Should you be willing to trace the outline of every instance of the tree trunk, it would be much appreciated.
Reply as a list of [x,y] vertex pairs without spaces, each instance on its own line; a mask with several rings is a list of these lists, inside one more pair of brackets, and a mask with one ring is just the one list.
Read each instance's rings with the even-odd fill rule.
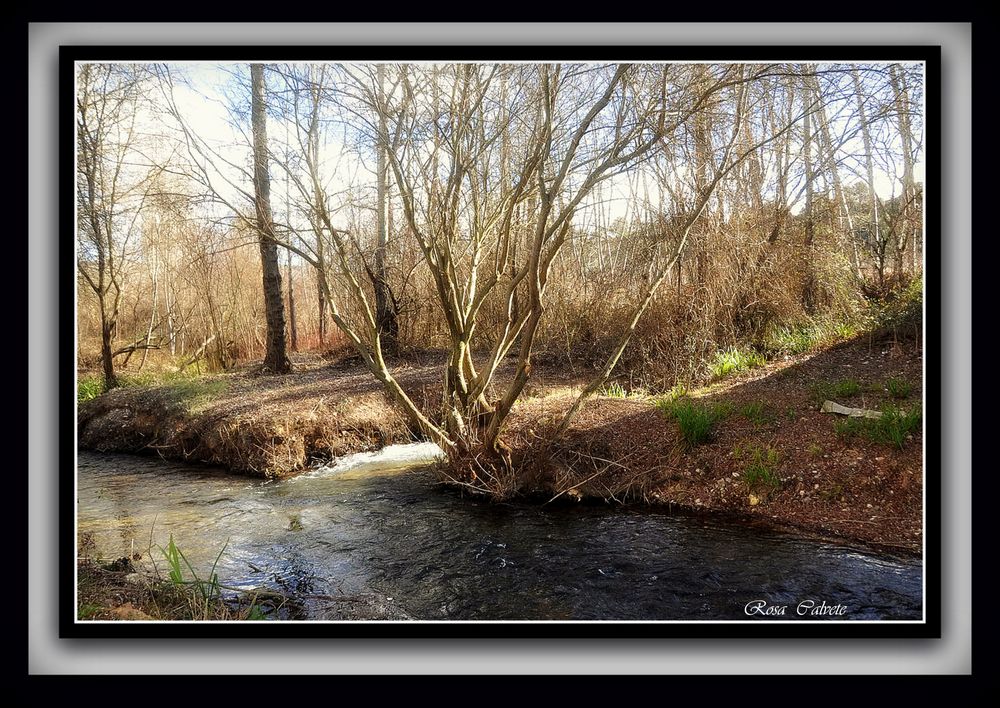
[[264,91],[264,65],[252,64],[251,69],[252,90],[251,113],[254,148],[254,177],[256,212],[263,276],[263,287],[267,328],[266,351],[263,367],[271,373],[286,373],[292,369],[286,353],[285,323],[280,270],[276,243],[273,236],[273,221],[270,203],[270,182],[268,168],[266,118]]
[[805,236],[807,246],[812,246],[814,239],[813,197],[814,185],[814,177],[811,151],[812,147],[812,130],[811,117],[812,107],[811,92],[806,89],[803,93],[803,106],[804,110],[803,123],[803,151],[805,170]]
[[[813,268],[813,248],[815,233],[813,207],[814,173],[811,153],[813,136],[812,131],[811,115],[814,108],[813,104],[816,99],[812,96],[807,79],[802,91],[803,119],[803,141],[802,148],[805,170],[805,204],[804,208],[805,226],[806,264],[806,276],[802,291],[801,301],[804,310],[808,315],[812,315],[816,308],[816,280]],[[810,70],[803,65],[802,69],[803,77]]]
[[896,267],[899,271],[903,270],[905,251],[910,250],[911,266],[916,264],[913,255],[915,247],[914,239],[911,238],[913,231],[910,226],[915,196],[915,188],[913,176],[912,135],[909,113],[909,98],[907,85],[901,69],[894,64],[890,66],[890,76],[895,96],[903,155],[903,210],[901,216],[902,227],[898,230],[902,237],[902,242],[895,244],[896,258]]
[[290,345],[293,352],[298,352],[297,337],[297,327],[293,279],[291,256],[291,251],[287,251],[288,286],[287,290],[288,296],[288,305],[290,328]]
[[[695,184],[697,193],[695,197],[696,203],[700,200],[711,178],[708,172],[712,149],[711,140],[711,119],[706,111],[701,111],[694,118],[695,164],[696,173]],[[699,285],[703,285],[707,280],[708,259],[707,228],[701,228],[696,237],[698,245],[695,256],[695,264],[696,280]],[[703,80],[707,80],[707,70],[703,66],[701,76]]]
[[[386,253],[388,241],[388,190],[386,150],[387,130],[384,112],[379,109],[379,135],[377,143],[377,241],[374,256],[374,284],[376,307],[376,318],[382,347],[385,352],[391,354],[397,353],[398,325],[395,303],[388,282],[386,263]],[[378,92],[383,93],[384,77],[384,66],[380,64],[377,68]],[[380,95],[380,103],[384,105],[384,100]]]
[[326,336],[326,307],[325,294],[321,282],[317,282],[318,300],[318,314],[319,318],[318,329],[319,344],[324,347]]
[[846,222],[846,238],[841,242],[847,244],[851,253],[852,265],[856,276],[860,281],[861,275],[859,256],[854,235],[854,225],[852,215],[844,191],[837,160],[837,148],[833,142],[825,108],[822,99],[822,91],[818,80],[814,76],[813,87],[819,106],[817,114],[818,131],[820,139],[821,170],[824,165],[829,171],[831,176],[835,200],[844,215],[839,230],[842,236],[845,232],[844,226]]
[[874,237],[874,244],[881,241],[877,198],[874,187],[874,172],[872,140],[867,118],[862,87],[858,70],[855,68],[852,73],[852,77],[854,86],[858,110],[858,119],[860,124],[865,156],[866,177],[871,207],[869,218],[870,237]]
[[101,349],[104,384],[104,390],[108,391],[115,388],[119,385],[114,369],[113,363],[112,340],[112,332],[114,324],[105,317],[105,310],[103,298],[101,298],[100,306],[101,312],[101,323],[102,345]]

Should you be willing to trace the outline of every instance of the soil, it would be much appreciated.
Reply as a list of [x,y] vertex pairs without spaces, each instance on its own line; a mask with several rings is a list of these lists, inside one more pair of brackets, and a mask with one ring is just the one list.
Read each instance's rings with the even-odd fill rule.
[[[822,351],[785,358],[688,394],[699,402],[727,404],[729,412],[716,425],[710,441],[690,448],[682,443],[677,424],[654,406],[654,397],[595,398],[586,403],[568,432],[555,444],[547,442],[582,381],[551,365],[536,364],[530,384],[509,419],[506,438],[518,471],[517,493],[559,503],[596,497],[611,502],[641,501],[695,513],[727,514],[917,555],[922,549],[923,508],[922,433],[918,428],[900,448],[859,437],[842,438],[835,431],[836,416],[818,411],[825,393],[816,388],[851,379],[861,385],[858,393],[832,398],[847,406],[875,409],[889,403],[908,409],[922,402],[922,355],[915,343],[876,341],[865,336]],[[284,476],[339,456],[418,438],[356,358],[327,359],[317,355],[295,355],[293,374],[261,377],[249,369],[162,387],[118,389],[80,406],[78,414],[78,445],[99,451],[154,452],[168,458],[225,466],[235,472],[270,477]],[[441,353],[421,353],[395,363],[392,373],[423,410],[433,410],[440,396]],[[748,484],[743,475],[755,451],[774,450],[776,485]],[[912,387],[904,399],[894,399],[884,387],[888,378],[904,379]],[[497,373],[500,383],[512,374],[510,364]]]

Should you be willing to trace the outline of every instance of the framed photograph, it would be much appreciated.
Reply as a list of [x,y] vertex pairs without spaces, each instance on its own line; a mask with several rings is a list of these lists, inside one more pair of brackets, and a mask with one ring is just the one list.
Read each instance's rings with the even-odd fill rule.
[[941,636],[940,299],[940,50],[933,46],[530,47],[524,46],[62,46],[60,53],[60,637],[937,637]]

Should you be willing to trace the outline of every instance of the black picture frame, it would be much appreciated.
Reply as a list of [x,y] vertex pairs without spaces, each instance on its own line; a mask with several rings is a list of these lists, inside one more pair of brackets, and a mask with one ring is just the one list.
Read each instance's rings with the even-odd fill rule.
[[[64,638],[280,638],[522,638],[817,638],[941,638],[941,278],[941,50],[937,45],[885,46],[534,46],[154,46],[65,46],[59,52],[59,277],[60,367],[59,446],[59,637]],[[924,584],[924,621],[822,622],[780,622],[694,621],[517,623],[497,621],[374,622],[160,623],[113,622],[85,623],[77,622],[75,587],[76,540],[75,533],[75,397],[69,397],[75,382],[76,341],[73,335],[75,319],[75,138],[74,66],[77,61],[195,61],[508,61],[799,61],[803,62],[908,61],[925,63],[925,200],[924,293],[925,303],[924,396],[925,426],[924,451],[925,552],[923,559]]]

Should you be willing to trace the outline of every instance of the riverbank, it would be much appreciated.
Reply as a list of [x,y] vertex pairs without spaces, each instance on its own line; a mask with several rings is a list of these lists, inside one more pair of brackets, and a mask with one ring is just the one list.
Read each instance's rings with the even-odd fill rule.
[[[913,343],[874,342],[864,337],[819,352],[783,359],[687,394],[670,403],[664,396],[598,397],[588,403],[563,439],[551,446],[546,442],[580,382],[564,372],[537,367],[528,394],[515,408],[508,435],[516,468],[523,470],[516,493],[558,503],[586,498],[646,502],[699,513],[726,514],[915,554],[922,549],[922,433],[920,424],[879,431],[818,410],[825,399],[860,408],[917,411],[922,401],[921,355]],[[377,384],[356,361],[329,362],[316,357],[297,361],[295,374],[263,378],[248,371],[202,378],[165,387],[120,389],[80,406],[78,420],[80,447],[102,451],[158,453],[166,458],[219,465],[236,472],[269,477],[283,477],[338,456],[414,440],[414,434],[381,394]],[[396,365],[393,372],[414,399],[429,411],[437,399],[438,358],[431,353]],[[707,414],[708,428],[697,442],[685,439],[684,415]]]
[[[520,444],[514,456],[526,467],[535,467],[534,491],[578,498],[637,499],[700,513],[721,513],[747,520],[758,520],[917,555],[922,550],[923,511],[922,430],[919,415],[922,399],[921,354],[912,343],[875,343],[863,337],[814,354],[782,360],[694,392],[672,404],[647,397],[621,399],[601,397],[588,404],[564,439],[550,450],[543,442],[569,401],[558,396],[527,401],[514,421],[512,439]],[[911,412],[878,427],[819,411],[824,399],[866,409]],[[716,417],[706,440],[693,446],[684,436],[677,406]]]

